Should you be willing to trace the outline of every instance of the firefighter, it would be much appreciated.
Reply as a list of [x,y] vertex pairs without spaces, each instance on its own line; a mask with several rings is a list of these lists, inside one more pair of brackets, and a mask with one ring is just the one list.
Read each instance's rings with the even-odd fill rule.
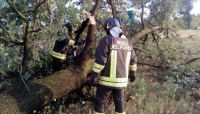
[[62,37],[64,37],[61,32],[58,31],[57,35],[60,37],[56,40],[55,41],[52,46],[49,53],[53,56],[53,65],[52,63],[53,69],[53,73],[57,72],[55,71],[59,71],[61,70],[61,66],[62,66],[66,59],[66,55],[68,51],[69,46],[72,45],[73,45],[74,41],[72,40],[70,40],[69,36],[66,36],[66,37],[67,38],[62,39]]
[[[67,57],[66,57],[70,47],[74,45],[80,45],[85,43],[85,40],[77,41],[77,42],[69,38],[71,37],[69,35],[65,36],[63,36],[63,34],[62,33],[58,31],[57,35],[60,37],[56,40],[51,48],[49,53],[53,56],[53,73],[57,72],[55,71],[60,71],[62,66],[66,61]],[[63,39],[62,37],[63,37],[67,37]]]
[[94,113],[97,114],[104,114],[104,107],[106,103],[107,98],[111,95],[113,96],[113,100],[115,105],[115,110],[116,114],[125,114],[124,105],[124,101],[125,87],[126,89],[128,83],[128,79],[130,78],[130,82],[134,82],[135,78],[135,75],[137,67],[137,58],[131,42],[129,39],[127,39],[120,28],[120,25],[117,19],[113,18],[111,18],[106,21],[105,26],[104,25],[107,35],[101,39],[96,49],[95,60],[90,77],[88,77],[88,82],[91,86],[96,79],[97,77],[97,87],[96,96],[94,102]]

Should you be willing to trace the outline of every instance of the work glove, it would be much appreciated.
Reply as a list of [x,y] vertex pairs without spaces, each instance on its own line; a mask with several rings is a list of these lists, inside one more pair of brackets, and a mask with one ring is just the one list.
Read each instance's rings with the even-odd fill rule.
[[136,71],[130,71],[130,82],[134,82],[135,81]]
[[87,85],[91,87],[92,85],[93,87],[94,81],[94,80],[91,76],[87,78]]
[[135,81],[135,76],[131,76],[130,79],[130,81],[131,83]]

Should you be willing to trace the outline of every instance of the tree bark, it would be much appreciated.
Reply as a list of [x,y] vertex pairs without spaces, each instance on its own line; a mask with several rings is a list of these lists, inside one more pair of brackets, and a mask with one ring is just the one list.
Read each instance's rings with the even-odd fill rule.
[[13,88],[11,92],[0,94],[0,113],[3,114],[14,114],[31,113],[32,111],[37,109],[52,101],[61,97],[79,88],[86,83],[87,79],[85,78],[86,76],[82,74],[80,70],[71,68],[70,69],[64,70],[57,72],[51,76],[36,80],[29,83],[27,83],[29,90],[28,92],[24,85],[24,89],[19,89]]
[[136,43],[139,39],[145,35],[146,35],[152,32],[161,28],[163,28],[159,26],[155,26],[157,27],[147,28],[133,35],[131,38],[132,43]]

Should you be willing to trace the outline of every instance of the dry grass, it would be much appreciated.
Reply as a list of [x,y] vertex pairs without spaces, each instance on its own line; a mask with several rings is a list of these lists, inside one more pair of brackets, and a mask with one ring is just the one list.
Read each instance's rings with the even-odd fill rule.
[[182,30],[178,30],[178,34],[180,35],[180,38],[190,38],[192,36],[198,38],[200,41],[200,30],[194,30],[180,29]]

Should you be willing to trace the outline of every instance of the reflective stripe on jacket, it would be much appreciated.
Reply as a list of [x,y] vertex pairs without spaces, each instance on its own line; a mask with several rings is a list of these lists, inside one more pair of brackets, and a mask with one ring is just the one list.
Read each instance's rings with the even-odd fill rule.
[[61,54],[56,52],[51,49],[49,53],[53,56],[53,57],[58,58],[62,60],[66,60],[66,54]]
[[68,44],[69,46],[73,46],[75,42],[75,41],[70,39]]

